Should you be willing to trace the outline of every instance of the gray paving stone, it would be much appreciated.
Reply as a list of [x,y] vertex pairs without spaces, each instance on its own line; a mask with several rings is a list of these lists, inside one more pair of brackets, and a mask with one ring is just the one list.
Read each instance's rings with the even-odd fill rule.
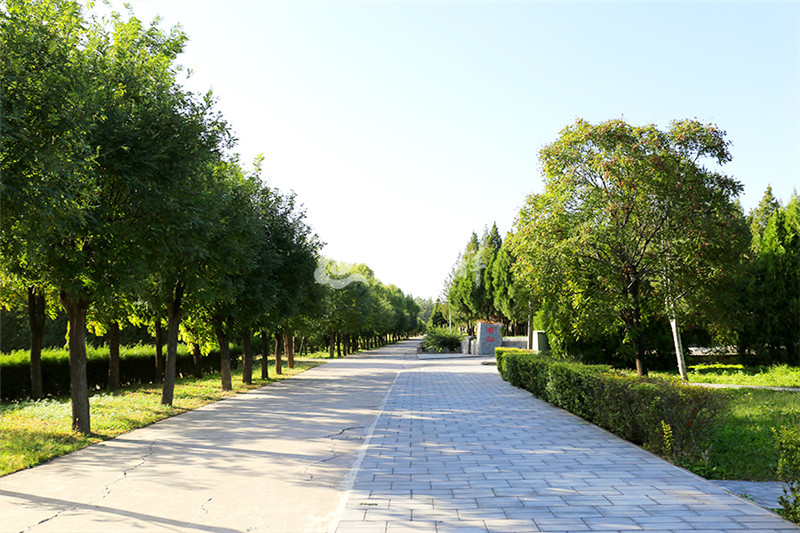
[[[411,516],[401,514],[397,528],[434,527],[437,532],[616,531],[744,531],[771,530],[800,531],[770,511],[738,497],[572,415],[555,408],[500,380],[494,367],[479,364],[479,360],[428,360],[401,372],[378,418],[353,489],[376,499],[399,498],[398,488],[411,493],[398,502],[398,508]],[[388,531],[392,531],[392,517],[376,509],[363,512],[378,528],[385,517]],[[414,507],[415,499],[428,497],[426,507]],[[347,518],[359,516],[357,507]]]

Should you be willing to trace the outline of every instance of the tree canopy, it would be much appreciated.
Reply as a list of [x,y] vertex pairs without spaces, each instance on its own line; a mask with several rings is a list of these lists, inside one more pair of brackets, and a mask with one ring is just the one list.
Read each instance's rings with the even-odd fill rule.
[[[616,119],[594,125],[581,120],[563,130],[556,141],[542,149],[540,154],[545,180],[545,193],[530,196],[521,211],[514,231],[515,270],[536,302],[545,310],[550,327],[562,336],[621,330],[640,374],[647,373],[646,355],[649,349],[645,332],[649,323],[665,314],[670,302],[681,301],[689,307],[715,296],[714,285],[732,265],[738,264],[747,246],[739,209],[734,200],[742,185],[715,169],[731,159],[723,130],[691,120],[676,121],[664,132],[652,125],[637,127]],[[714,168],[703,166],[710,161]]]

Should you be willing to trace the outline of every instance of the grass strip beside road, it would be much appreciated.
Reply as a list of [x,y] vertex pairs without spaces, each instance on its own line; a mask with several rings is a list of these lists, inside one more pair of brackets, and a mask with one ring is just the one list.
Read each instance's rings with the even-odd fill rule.
[[282,375],[274,374],[274,367],[269,368],[269,379],[260,379],[260,369],[255,369],[253,385],[242,384],[242,368],[233,371],[233,391],[221,391],[219,373],[209,374],[200,379],[188,377],[176,381],[173,406],[161,406],[161,383],[155,383],[124,388],[114,393],[98,392],[90,397],[91,422],[93,434],[88,436],[71,431],[71,406],[69,398],[62,398],[6,403],[0,404],[0,476],[30,467],[48,460],[153,423],[291,376],[317,366],[318,362],[296,361],[294,370],[284,367]]

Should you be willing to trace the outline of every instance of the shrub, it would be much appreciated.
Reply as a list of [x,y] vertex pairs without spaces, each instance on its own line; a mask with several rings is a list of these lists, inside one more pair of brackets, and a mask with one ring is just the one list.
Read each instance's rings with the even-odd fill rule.
[[677,380],[655,380],[616,373],[608,365],[588,365],[560,360],[518,349],[498,348],[496,352],[499,370],[504,379],[514,385],[527,390],[542,399],[582,417],[652,451],[669,457],[680,463],[690,463],[706,460],[712,437],[721,420],[721,415],[727,408],[727,397],[712,389],[688,386]]
[[440,352],[456,350],[460,347],[462,337],[460,333],[456,332],[451,332],[447,327],[430,327],[427,332],[422,342],[422,347],[425,352]]
[[780,479],[785,483],[783,496],[779,498],[779,502],[782,506],[781,514],[795,522],[800,522],[800,427],[782,427],[778,430],[773,429],[777,440],[779,455],[777,472]]
[[[0,355],[0,393],[4,402],[25,399],[30,395],[30,353],[26,350],[19,350],[10,353]],[[120,348],[120,375],[121,385],[152,382],[156,379],[155,364],[155,347],[147,344]],[[41,369],[45,396],[57,396],[69,394],[70,390],[69,363],[69,355],[67,349],[47,349],[42,351]],[[108,347],[94,348],[87,346],[87,382],[90,390],[104,389],[107,385],[108,377]],[[192,357],[185,345],[178,345],[177,369],[179,376],[191,374],[194,367]],[[219,352],[213,352],[202,358],[201,364],[204,372],[219,370]],[[231,356],[241,354],[241,348],[231,346]]]

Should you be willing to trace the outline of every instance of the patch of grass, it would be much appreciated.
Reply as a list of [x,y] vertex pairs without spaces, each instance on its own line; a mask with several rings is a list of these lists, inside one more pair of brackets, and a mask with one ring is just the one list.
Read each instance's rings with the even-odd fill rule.
[[[781,426],[800,427],[800,393],[762,389],[731,389],[718,389],[719,394],[725,395],[730,402],[730,409],[715,432],[710,449],[705,460],[680,465],[706,478],[763,481],[777,481],[778,452],[775,438],[772,430]],[[800,368],[781,365],[756,367],[716,364],[690,366],[689,381],[697,383],[713,383],[755,386],[800,387]],[[678,380],[677,372],[650,372],[651,377],[668,380]]]
[[[706,365],[694,365],[689,368],[688,377],[690,382],[700,383],[729,384],[749,386],[800,387],[800,368],[786,365],[758,366],[747,367],[742,365],[722,364],[708,364]],[[654,377],[672,378],[678,374],[675,372],[651,372]]]
[[726,479],[768,481],[778,481],[777,472],[778,451],[772,428],[800,426],[800,394],[793,392],[753,389],[729,389],[722,392],[730,397],[731,409],[715,436],[709,456],[709,461],[705,467],[691,468],[699,474],[712,479]]
[[30,467],[53,458],[161,420],[267,384],[288,377],[316,366],[314,362],[298,361],[292,371],[284,366],[283,375],[274,374],[274,367],[270,367],[269,378],[265,380],[260,379],[260,368],[254,369],[254,378],[252,386],[241,383],[242,373],[241,368],[233,371],[233,391],[221,391],[219,373],[209,374],[200,379],[183,378],[176,381],[173,406],[160,405],[161,383],[129,387],[113,393],[98,393],[90,397],[91,423],[93,434],[88,436],[71,432],[71,406],[69,398],[64,398],[6,403],[0,404],[0,476]]

